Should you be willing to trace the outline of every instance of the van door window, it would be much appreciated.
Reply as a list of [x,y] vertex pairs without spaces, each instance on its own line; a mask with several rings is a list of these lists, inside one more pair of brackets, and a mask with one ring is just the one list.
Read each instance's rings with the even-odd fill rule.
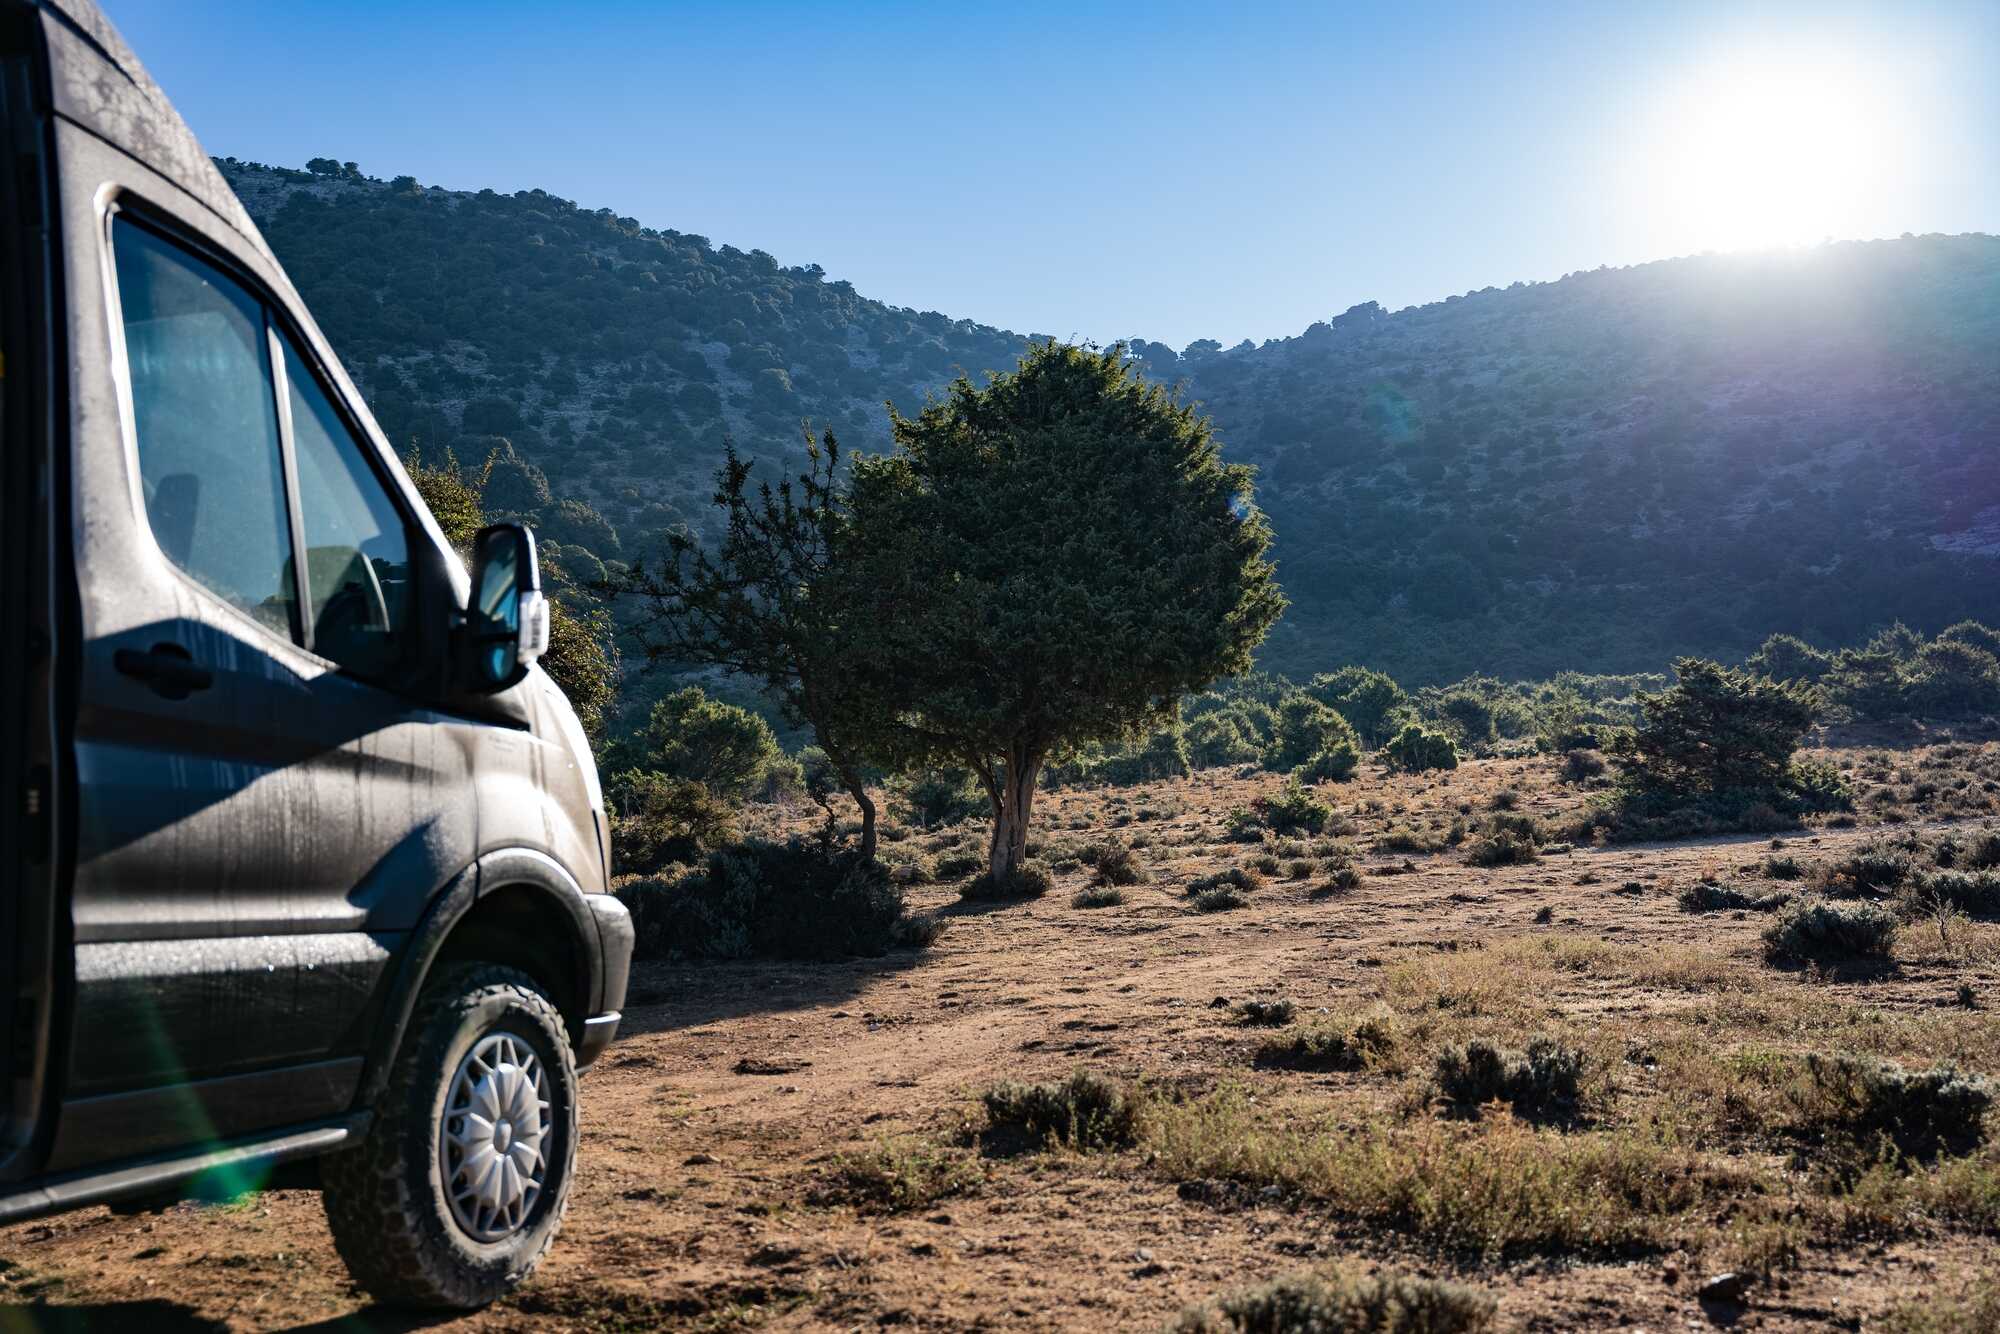
[[305,567],[313,651],[361,675],[390,673],[401,659],[412,609],[409,540],[403,516],[388,495],[363,450],[290,340],[284,339],[285,364],[298,492],[306,552]]
[[114,249],[144,505],[156,542],[172,562],[218,596],[282,637],[295,636],[295,596],[289,561],[291,548],[276,410],[264,316],[260,304],[220,272],[139,226],[114,220]]

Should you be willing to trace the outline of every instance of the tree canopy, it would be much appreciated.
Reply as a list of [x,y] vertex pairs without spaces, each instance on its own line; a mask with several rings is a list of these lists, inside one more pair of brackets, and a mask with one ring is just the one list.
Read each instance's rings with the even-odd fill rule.
[[914,418],[891,413],[896,452],[859,461],[854,470],[855,594],[867,608],[876,695],[893,703],[893,743],[960,763],[977,774],[994,810],[990,874],[1011,879],[1022,865],[1037,773],[1044,762],[1071,747],[1126,737],[1170,715],[1181,695],[1249,667],[1252,652],[1285,605],[1267,558],[1270,531],[1253,503],[1251,470],[1224,462],[1208,421],[1135,370],[1118,346],[1101,351],[1049,342],[1033,347],[1016,368],[979,387],[962,377]]

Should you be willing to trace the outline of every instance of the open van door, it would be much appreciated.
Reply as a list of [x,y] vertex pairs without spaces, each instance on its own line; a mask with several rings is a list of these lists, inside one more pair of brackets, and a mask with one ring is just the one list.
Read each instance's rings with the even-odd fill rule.
[[7,1008],[5,1041],[0,1046],[0,1179],[32,1169],[35,1154],[21,1152],[32,1143],[44,1100],[51,1020],[68,985],[67,969],[58,968],[56,894],[55,804],[59,787],[51,763],[52,686],[57,639],[52,618],[50,547],[54,412],[58,345],[49,217],[47,96],[38,16],[32,7],[0,0],[0,132],[6,159],[0,166],[0,997]]

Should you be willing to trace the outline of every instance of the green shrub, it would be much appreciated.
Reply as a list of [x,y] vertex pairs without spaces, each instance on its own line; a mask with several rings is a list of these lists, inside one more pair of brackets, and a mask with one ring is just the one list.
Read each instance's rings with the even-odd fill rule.
[[1405,772],[1418,772],[1456,769],[1459,761],[1456,747],[1450,737],[1429,730],[1414,722],[1403,728],[1383,749],[1392,767]]
[[2000,708],[2000,663],[1992,652],[1961,640],[1939,640],[1920,648],[1904,669],[1906,679],[1905,696],[1911,710],[1925,717],[1954,717],[1991,712]]
[[1832,666],[1832,656],[1789,634],[1773,634],[1766,638],[1758,650],[1746,661],[1746,667],[1754,674],[1777,682],[1800,681],[1815,683],[1824,677]]
[[698,685],[679,689],[654,705],[642,738],[651,768],[669,776],[700,783],[721,796],[741,798],[758,788],[769,765],[784,757],[767,722],[741,707],[710,698]]
[[1768,856],[1763,863],[1764,874],[1773,879],[1786,881],[1801,879],[1805,873],[1805,868],[1796,857],[1788,854]]
[[1871,904],[1808,899],[1789,903],[1764,933],[1765,953],[1772,961],[1836,961],[1848,959],[1886,959],[1890,956],[1897,930],[1895,919],[1888,911]]
[[1224,886],[1199,890],[1192,895],[1191,904],[1194,910],[1201,913],[1208,913],[1238,909],[1247,906],[1249,900],[1243,893],[1234,888]]
[[1776,682],[1694,657],[1676,661],[1677,684],[1672,689],[1640,697],[1643,721],[1633,734],[1626,762],[1639,785],[1655,791],[1708,796],[1727,792],[1779,794],[1788,790],[1787,777],[1793,755],[1818,716],[1822,697],[1809,686]]
[[1272,741],[1264,757],[1265,768],[1289,772],[1307,764],[1320,754],[1343,746],[1358,754],[1360,740],[1354,729],[1339,713],[1306,693],[1296,692],[1285,697],[1276,708]]
[[991,1088],[981,1097],[989,1130],[1020,1132],[1042,1143],[1057,1143],[1076,1149],[1099,1149],[1123,1147],[1135,1141],[1142,1113],[1142,1100],[1118,1082],[1080,1070],[1061,1082],[1032,1084],[1009,1082]]
[[895,794],[904,806],[908,822],[924,829],[938,828],[957,824],[986,815],[990,810],[990,801],[969,773],[958,770],[925,770],[906,777],[895,785]]
[[1458,1284],[1391,1273],[1364,1276],[1338,1272],[1286,1276],[1185,1309],[1171,1329],[1171,1334],[1474,1334],[1489,1327],[1495,1308],[1495,1300],[1478,1291]]
[[1014,875],[996,878],[990,870],[982,873],[962,887],[960,892],[962,899],[980,901],[1022,900],[1043,897],[1054,887],[1053,877],[1047,868],[1031,860],[1023,864]]
[[1494,709],[1487,699],[1474,691],[1461,689],[1448,692],[1438,699],[1434,707],[1435,715],[1443,721],[1458,740],[1473,748],[1488,745],[1496,739],[1497,733]]
[[1293,771],[1293,778],[1304,783],[1344,782],[1353,777],[1359,766],[1360,753],[1352,741],[1343,741],[1332,747],[1319,752],[1307,762]]
[[1408,697],[1393,679],[1380,672],[1357,666],[1346,666],[1335,672],[1314,676],[1307,687],[1307,692],[1336,711],[1353,727],[1367,746],[1380,746],[1395,730],[1392,721],[1408,703]]
[[1984,1140],[1984,1117],[1992,1102],[1990,1084],[1947,1067],[1915,1072],[1871,1057],[1825,1056],[1808,1054],[1806,1083],[1791,1095],[1808,1128],[1838,1134],[1864,1145],[1886,1136],[1903,1153],[1926,1158],[1940,1151],[1967,1152]]
[[1256,763],[1265,751],[1264,739],[1243,713],[1231,710],[1203,715],[1189,724],[1186,735],[1188,753],[1191,762],[1197,769]]
[[1332,817],[1332,808],[1312,796],[1296,778],[1291,778],[1276,795],[1256,798],[1252,804],[1252,814],[1263,827],[1279,835],[1298,833],[1319,834]]
[[1264,826],[1259,814],[1249,808],[1232,808],[1226,815],[1224,822],[1225,837],[1233,842],[1254,843],[1262,842]]
[[1493,1101],[1508,1102],[1518,1115],[1530,1120],[1567,1119],[1575,1114],[1585,1061],[1582,1052],[1551,1037],[1533,1038],[1525,1054],[1516,1054],[1477,1038],[1461,1046],[1447,1046],[1437,1055],[1432,1086],[1448,1101],[1468,1110]]
[[651,875],[671,865],[692,863],[737,839],[734,812],[702,783],[658,773],[629,770],[614,776],[606,785],[610,808],[609,822],[615,867],[621,873]]
[[1127,896],[1123,889],[1108,885],[1089,886],[1077,892],[1071,899],[1072,906],[1081,909],[1094,909],[1123,905],[1127,900]]
[[897,930],[905,915],[903,898],[882,864],[821,842],[796,839],[783,843],[752,840],[712,852],[702,867],[672,880],[656,878],[627,882],[616,893],[633,915],[636,957],[647,959],[766,957],[809,960],[880,954],[899,942]]

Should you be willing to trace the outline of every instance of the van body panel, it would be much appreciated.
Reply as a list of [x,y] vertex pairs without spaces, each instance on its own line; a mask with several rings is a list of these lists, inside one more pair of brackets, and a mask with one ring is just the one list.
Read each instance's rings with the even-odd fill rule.
[[[38,1142],[6,1162],[5,1217],[102,1195],[89,1180],[156,1184],[174,1163],[255,1159],[261,1135],[279,1157],[349,1142],[349,1134],[299,1138],[303,1125],[366,1126],[367,1072],[385,1070],[415,993],[455,922],[487,895],[515,886],[558,898],[577,970],[560,1002],[575,1034],[611,1032],[623,994],[630,940],[605,934],[580,896],[607,888],[601,790],[576,714],[538,666],[497,696],[455,695],[449,635],[471,583],[340,364],[234,194],[108,22],[85,0],[42,0],[31,23],[46,45],[50,179],[52,313],[62,355],[49,423],[59,533],[49,580],[74,621],[50,648],[64,666],[60,761],[72,777],[49,796],[70,802],[44,894],[8,906],[39,909],[50,926],[52,974],[34,979],[49,1042]],[[156,529],[159,480],[143,473],[114,236],[134,227],[264,315],[291,530],[287,551],[320,555],[301,540],[299,446],[285,388],[309,376],[408,540],[400,583],[416,606],[398,675],[364,678],[313,651],[295,612],[290,636],[195,579]],[[306,592],[314,575],[293,569],[285,578]],[[182,665],[171,679],[155,671],[163,655]],[[4,1128],[20,1135],[34,1118],[16,1115]]]

